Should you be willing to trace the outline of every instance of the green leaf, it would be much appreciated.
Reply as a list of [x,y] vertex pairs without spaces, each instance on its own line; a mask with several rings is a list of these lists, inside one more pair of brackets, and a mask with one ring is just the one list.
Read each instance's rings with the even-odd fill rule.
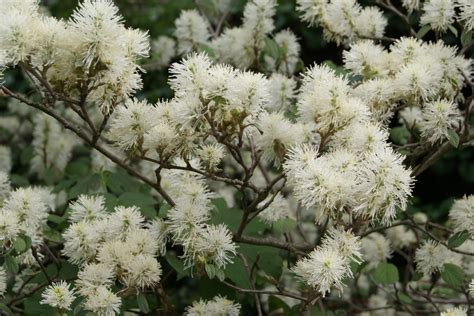
[[17,274],[19,270],[19,266],[17,260],[16,262],[16,258],[10,255],[7,255],[5,258],[5,264],[7,271],[8,271],[14,274]]
[[200,44],[198,47],[198,50],[202,52],[204,52],[210,57],[215,57],[215,54],[213,49],[209,46],[204,44]]
[[214,265],[210,264],[207,264],[206,262],[205,266],[205,270],[209,278],[212,279],[216,276],[216,269]]
[[425,25],[421,27],[417,34],[417,36],[420,40],[421,39],[429,32],[431,28],[430,25]]
[[292,231],[297,225],[296,221],[293,219],[289,218],[285,218],[279,220],[272,224],[275,231],[281,234]]
[[463,47],[467,47],[471,44],[473,35],[473,31],[472,30],[468,31],[464,30],[461,35],[461,43]]
[[60,224],[66,221],[66,217],[62,217],[55,214],[49,214],[48,217],[48,221],[49,221],[56,224]]
[[18,254],[20,254],[26,251],[27,249],[27,244],[24,239],[20,236],[16,238],[13,243],[13,246],[17,253]]
[[396,143],[402,145],[406,144],[410,135],[410,133],[406,127],[404,126],[397,126],[399,127],[395,127],[390,130],[390,138]]
[[406,305],[408,305],[413,303],[413,300],[406,294],[402,292],[400,292],[399,294],[398,292],[398,297],[400,302]]
[[447,137],[450,144],[456,148],[459,146],[460,139],[458,134],[457,134],[455,130],[449,128]]
[[101,184],[101,180],[100,175],[96,174],[92,174],[79,180],[70,190],[68,195],[69,199],[73,199],[77,197],[82,194],[86,194],[91,193],[96,191],[100,188]]
[[452,32],[455,37],[458,37],[458,30],[452,25],[448,25],[448,29]]
[[149,313],[150,311],[149,305],[146,297],[143,293],[139,293],[137,296],[137,303],[140,310],[144,313]]
[[443,270],[441,273],[441,277],[446,283],[452,287],[456,288],[461,286],[463,283],[464,277],[464,273],[462,269],[458,266],[453,264],[448,263],[443,265]]
[[1,303],[0,304],[0,312],[1,312],[0,314],[6,314],[8,316],[13,315],[12,311],[5,305],[7,304]]
[[280,56],[280,49],[278,45],[274,40],[270,38],[266,38],[265,41],[265,53],[271,57],[275,60],[278,60]]
[[372,276],[375,282],[379,284],[391,284],[397,282],[399,279],[399,275],[398,270],[395,265],[394,265],[390,263],[385,263],[381,262],[383,263],[379,263],[375,270],[372,272]]
[[125,206],[135,206],[139,207],[143,215],[147,218],[153,218],[157,216],[155,209],[153,205],[157,203],[151,194],[147,194],[139,192],[126,192],[121,195],[118,199],[118,204]]
[[415,272],[413,275],[411,280],[413,281],[417,281],[421,280],[422,276],[423,278],[423,273],[419,272]]
[[183,262],[180,260],[174,255],[170,253],[167,253],[165,257],[168,263],[177,273],[177,280],[179,280],[187,276],[187,273],[185,271]]
[[464,231],[458,232],[449,238],[448,242],[448,246],[452,248],[456,248],[462,245],[470,236],[469,232],[465,230]]

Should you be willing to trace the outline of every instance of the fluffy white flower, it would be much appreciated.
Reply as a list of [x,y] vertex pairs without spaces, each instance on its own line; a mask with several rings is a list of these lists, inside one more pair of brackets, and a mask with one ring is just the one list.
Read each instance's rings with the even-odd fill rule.
[[314,288],[324,296],[334,287],[341,291],[343,286],[342,279],[348,275],[348,268],[346,258],[336,250],[332,248],[323,248],[312,251],[309,256],[299,260],[293,270],[305,283]]
[[[261,207],[267,206],[265,210],[258,214],[259,218],[263,220],[266,223],[270,224],[278,221],[279,220],[284,219],[290,217],[290,205],[288,201],[284,198],[280,192],[273,198],[273,201],[271,201],[272,197],[271,195],[257,205],[258,208],[263,208]],[[271,203],[268,205],[266,204]]]
[[11,189],[10,181],[7,173],[0,171],[0,205],[1,205],[3,200],[6,198],[9,193]]
[[426,275],[443,270],[443,265],[446,263],[461,265],[462,256],[456,253],[451,252],[445,247],[439,244],[432,240],[426,240],[421,247],[416,250],[415,257],[415,261],[417,265],[417,270],[424,273]]
[[474,297],[474,279],[472,279],[469,285],[469,292],[471,297]]
[[401,249],[399,248],[407,247],[413,244],[417,241],[415,233],[413,231],[402,225],[399,225],[386,230],[386,234],[394,248]]
[[132,100],[128,100],[125,105],[116,109],[110,123],[110,129],[108,133],[109,138],[120,148],[124,150],[134,150],[139,149],[143,142],[144,135],[157,123],[158,119],[156,113],[155,108],[145,101]]
[[464,196],[463,198],[455,200],[453,205],[449,213],[449,217],[453,222],[455,227],[455,231],[459,232],[465,230],[466,230],[472,235],[474,235],[474,194],[469,196]]
[[[327,233],[322,242],[322,246],[328,248],[332,248],[337,249],[342,256],[346,259],[348,265],[351,260],[358,262],[361,262],[362,255],[361,252],[362,246],[361,241],[359,237],[354,235],[350,230],[347,231],[341,228],[331,228]],[[350,269],[347,273],[351,273]]]
[[219,268],[224,268],[228,263],[232,263],[236,252],[236,246],[232,240],[232,234],[224,224],[218,225],[208,225],[206,228],[199,232],[196,242],[195,248],[198,256],[202,257],[205,260],[214,264]]
[[344,51],[343,56],[345,68],[349,69],[354,74],[363,76],[364,78],[381,77],[386,76],[388,71],[386,64],[388,54],[382,46],[374,44],[372,41],[365,40],[363,41],[358,41],[351,45],[349,50]]
[[184,97],[186,94],[194,97],[198,97],[206,83],[210,80],[209,75],[209,70],[211,66],[211,61],[206,54],[197,54],[193,53],[179,63],[173,63],[169,71],[170,73],[169,84],[174,91],[177,97]]
[[420,0],[402,0],[402,5],[410,12],[414,11],[415,10],[419,9],[420,4]]
[[5,269],[2,267],[0,267],[0,297],[3,297],[6,291],[7,285],[7,275]]
[[121,302],[121,298],[112,292],[107,288],[103,286],[99,286],[89,293],[86,297],[84,304],[85,309],[96,313],[100,316],[112,316],[118,314],[120,310]]
[[0,246],[2,247],[6,246],[7,243],[12,241],[16,239],[16,238],[20,232],[20,227],[18,221],[16,217],[3,210],[0,210]]
[[90,221],[103,218],[106,216],[105,205],[105,198],[100,195],[94,196],[80,195],[77,200],[69,205],[71,212],[69,219],[72,222]]
[[211,35],[209,31],[209,22],[196,10],[182,10],[180,16],[175,21],[175,35],[178,40],[178,53],[182,55],[198,49],[200,45],[206,44]]
[[422,63],[422,60],[427,60],[426,56],[425,59],[421,59],[418,61],[403,66],[396,75],[394,81],[398,93],[400,97],[409,100],[426,100],[436,95],[439,89],[439,85],[442,75],[439,65],[428,64],[428,61]]
[[269,101],[266,105],[266,109],[270,112],[284,111],[288,109],[294,100],[295,96],[296,83],[293,78],[289,78],[283,75],[277,73],[273,73],[269,79],[268,85],[269,93]]
[[86,265],[78,272],[78,278],[76,281],[76,286],[80,294],[84,296],[92,292],[99,287],[110,287],[113,283],[114,273],[113,269],[110,265],[101,263],[91,263]]
[[167,36],[159,36],[156,40],[152,41],[151,48],[152,46],[152,55],[156,63],[158,68],[160,68],[168,66],[173,58],[175,57],[176,53],[176,42],[171,38]]
[[474,4],[469,0],[457,0],[457,5],[460,11],[460,12],[458,16],[458,21],[461,21],[466,29],[467,30],[473,30],[474,28]]
[[455,2],[452,0],[429,0],[423,3],[423,13],[420,19],[420,25],[429,25],[433,30],[440,31],[446,31],[447,27],[454,22],[455,10]]
[[1,171],[8,174],[11,171],[12,165],[11,151],[9,147],[8,146],[0,145],[0,171]]
[[382,38],[385,32],[385,29],[388,23],[387,19],[383,16],[383,11],[374,6],[369,6],[362,9],[356,16],[354,20],[355,25],[355,29],[357,37],[364,38]]
[[226,297],[217,296],[212,299],[213,300],[205,301],[202,300],[193,302],[192,306],[187,307],[184,315],[187,316],[223,316],[221,315],[230,316],[236,316],[240,315],[241,305],[225,298]]
[[273,31],[274,27],[272,16],[275,14],[276,0],[250,0],[246,5],[244,9],[243,27],[246,31],[252,33],[255,43],[260,43],[264,38],[268,34]]
[[422,120],[422,110],[418,107],[414,106],[412,107],[407,107],[402,110],[398,113],[400,123],[405,125],[408,129],[412,129],[413,127],[417,127]]
[[141,213],[139,208],[135,206],[130,207],[118,206],[114,210],[114,212],[109,216],[107,224],[108,224],[108,232],[111,236],[115,236],[119,238],[124,238],[131,232],[142,227],[145,220]]
[[169,231],[167,223],[163,220],[159,218],[156,218],[151,221],[147,224],[147,228],[149,233],[153,238],[158,248],[159,252],[160,255],[164,256],[166,253],[166,244],[168,240],[169,235]]
[[74,291],[69,288],[70,285],[63,281],[52,283],[52,284],[46,288],[42,294],[42,299],[40,303],[42,304],[46,304],[61,310],[69,310],[72,303],[75,299]]
[[125,242],[127,246],[131,249],[132,254],[144,254],[153,256],[156,255],[159,246],[154,238],[154,234],[147,229],[136,229],[131,231],[127,234]]
[[407,205],[408,199],[411,195],[413,180],[411,176],[411,169],[406,169],[403,165],[403,157],[388,147],[373,152],[366,156],[362,164],[361,168],[357,171],[360,182],[358,189],[360,196],[355,212],[364,217],[374,220],[379,218],[385,223],[389,223],[394,219],[397,209],[404,211]]
[[225,149],[223,145],[216,143],[214,144],[204,145],[196,150],[196,155],[200,160],[202,164],[206,169],[206,170],[213,171],[217,170],[218,165],[220,164],[225,155]]
[[331,146],[334,148],[347,148],[350,152],[365,154],[377,151],[383,150],[386,145],[389,136],[388,131],[381,127],[380,125],[366,122],[367,123],[354,123],[334,135],[331,139]]
[[228,91],[225,95],[231,105],[229,111],[234,108],[239,112],[243,113],[243,114],[255,116],[260,113],[269,101],[269,94],[268,80],[263,75],[246,71],[238,74],[233,82],[234,88]]
[[144,289],[147,287],[151,287],[155,285],[160,281],[162,272],[161,267],[158,261],[151,255],[146,255],[140,254],[131,258],[126,262],[122,268],[124,271],[122,278],[124,282],[127,287],[136,287],[139,289]]
[[179,141],[178,137],[177,132],[174,126],[165,120],[160,120],[159,122],[155,122],[155,126],[148,131],[144,136],[143,145],[144,150],[149,150],[156,151],[162,157],[166,157],[172,154],[175,148],[179,146]]
[[[295,34],[289,30],[283,30],[274,35],[274,39],[277,44],[281,50],[281,60],[278,65],[277,71],[285,74],[290,75],[294,73],[297,64],[299,59],[300,51],[300,46],[298,42]],[[272,57],[266,56],[266,61],[274,64],[275,62]]]
[[463,307],[453,307],[449,308],[440,314],[440,316],[467,316],[467,309]]
[[368,262],[370,267],[374,267],[380,262],[384,262],[392,256],[392,253],[390,241],[381,234],[379,233],[372,233],[362,239],[362,252],[364,261]]
[[460,111],[455,103],[445,100],[439,100],[425,104],[422,110],[422,120],[419,125],[421,132],[421,136],[429,142],[433,144],[444,139],[448,138],[449,130],[454,130],[458,128],[462,118]]
[[276,112],[274,113],[264,113],[258,117],[257,125],[261,133],[257,135],[255,140],[257,148],[263,151],[263,159],[270,161],[274,160],[279,163],[285,156],[287,149],[305,141],[304,130],[302,124],[293,124],[280,112]]
[[69,261],[76,264],[92,260],[95,256],[99,247],[100,235],[96,228],[92,223],[82,222],[78,222],[70,225],[62,235],[64,239],[64,248],[61,252],[70,259]]

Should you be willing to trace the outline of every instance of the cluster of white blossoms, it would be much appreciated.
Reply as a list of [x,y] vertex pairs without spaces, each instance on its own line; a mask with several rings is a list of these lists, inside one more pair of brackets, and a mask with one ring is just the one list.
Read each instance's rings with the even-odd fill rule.
[[454,226],[456,232],[461,232],[465,230],[474,236],[474,195],[469,196],[465,196],[462,198],[455,201],[449,213],[449,216]]
[[306,71],[297,99],[298,115],[297,121],[306,124],[312,124],[321,137],[321,146],[325,150],[319,153],[316,148],[296,146],[290,152],[284,165],[288,177],[295,188],[295,195],[305,207],[317,207],[320,221],[327,217],[336,218],[350,210],[354,210],[354,215],[374,220],[381,219],[385,222],[389,222],[395,217],[397,208],[405,209],[408,198],[411,194],[412,179],[409,170],[403,166],[403,157],[389,147],[387,128],[375,120],[368,106],[358,98],[353,95],[347,78],[339,76],[327,66],[315,66]]
[[201,300],[193,302],[192,306],[189,306],[184,314],[184,315],[189,316],[219,316],[223,315],[230,316],[236,316],[240,315],[241,305],[225,298],[226,297],[216,296],[212,300],[206,301]]
[[387,19],[383,16],[383,12],[376,7],[372,6],[362,8],[356,0],[338,0],[334,1],[320,0],[297,0],[297,10],[301,15],[301,19],[311,25],[322,26],[326,39],[334,41],[339,44],[350,42],[357,39],[364,38],[379,38],[383,37],[387,23]]
[[308,257],[304,258],[297,262],[293,270],[305,283],[314,288],[324,296],[331,291],[333,287],[342,292],[343,288],[343,280],[347,277],[352,277],[352,271],[350,265],[351,261],[359,262],[361,257],[361,243],[359,239],[349,231],[345,231],[342,229],[331,229],[322,241],[322,245],[310,253]]
[[[299,59],[300,47],[296,35],[288,29],[272,34],[275,28],[273,18],[276,11],[276,0],[250,0],[245,7],[242,25],[238,27],[224,28],[220,34],[213,33],[211,23],[206,17],[196,10],[183,11],[175,23],[176,30],[175,34],[178,44],[178,54],[182,55],[194,51],[212,51],[212,55],[217,61],[227,63],[243,69],[248,68],[260,68],[289,75],[294,73]],[[156,40],[164,45],[156,51],[162,52],[167,51],[162,55],[171,56],[171,42],[167,39],[161,37]],[[268,42],[272,36],[273,52],[269,52]],[[264,55],[263,61],[259,60]],[[167,60],[163,57],[163,62]]]
[[41,302],[42,304],[46,304],[56,308],[60,310],[65,310],[63,311],[69,310],[71,305],[75,299],[74,291],[69,288],[70,285],[63,281],[59,281],[61,282],[51,284],[50,286],[46,288],[42,295],[43,299]]
[[443,270],[444,264],[448,263],[457,265],[462,267],[462,255],[453,252],[443,245],[439,244],[432,240],[426,240],[422,245],[416,252],[415,257],[415,261],[417,264],[417,268],[421,273],[422,271],[425,275],[429,275],[435,272],[439,272]]
[[101,196],[91,196],[81,195],[77,200],[69,205],[70,212],[68,219],[71,223],[62,236],[64,240],[64,248],[62,252],[71,263],[77,264],[81,267],[76,284],[77,293],[84,297],[84,308],[95,313],[106,315],[118,312],[121,304],[121,299],[116,293],[112,292],[112,287],[117,280],[126,290],[138,292],[157,285],[161,278],[161,266],[157,259],[161,247],[159,243],[162,232],[159,226],[153,225],[153,222],[147,224],[137,207],[116,206],[112,212],[107,212],[105,208],[105,199]]
[[[125,26],[116,7],[111,0],[84,0],[66,22],[40,13],[38,0],[23,0],[19,1],[3,1],[0,5],[0,18],[2,22],[0,26],[0,62],[0,68],[8,67],[17,65],[30,68],[37,76],[33,79],[42,82],[47,79],[52,90],[61,93],[66,90],[69,95],[88,97],[90,102],[98,104],[104,112],[108,112],[134,92],[141,88],[140,68],[137,64],[137,59],[148,56],[149,47],[148,34]],[[88,96],[83,92],[93,90]]]
[[378,121],[387,123],[393,114],[393,109],[397,107],[405,109],[399,112],[400,122],[406,126],[408,130],[419,130],[423,140],[433,144],[447,139],[450,132],[455,132],[459,130],[462,117],[457,103],[461,101],[459,92],[465,84],[465,78],[472,78],[472,64],[470,60],[456,54],[456,48],[445,45],[440,41],[433,43],[425,43],[413,38],[402,38],[390,46],[389,52],[381,46],[369,41],[361,41],[351,45],[350,49],[344,53],[344,64],[353,74],[361,77],[362,81],[353,91],[355,95],[365,101]]

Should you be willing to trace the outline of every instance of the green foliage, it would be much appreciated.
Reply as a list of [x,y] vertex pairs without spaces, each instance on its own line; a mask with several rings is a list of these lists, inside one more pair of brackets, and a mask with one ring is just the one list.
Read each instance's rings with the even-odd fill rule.
[[398,270],[396,266],[390,263],[386,263],[382,262],[381,263],[380,262],[372,273],[372,275],[373,279],[376,283],[385,285],[388,284],[392,284],[398,281],[399,279],[399,275]]

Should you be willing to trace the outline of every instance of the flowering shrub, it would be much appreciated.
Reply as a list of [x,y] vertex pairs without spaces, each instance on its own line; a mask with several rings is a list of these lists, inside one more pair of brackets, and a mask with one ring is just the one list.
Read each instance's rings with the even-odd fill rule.
[[[0,2],[0,72],[0,94],[8,104],[0,119],[0,246],[2,266],[0,270],[0,309],[4,314],[41,315],[53,312],[70,315],[165,314],[207,315],[337,313],[368,315],[422,314],[465,315],[473,312],[474,284],[474,196],[471,188],[465,188],[465,196],[453,200],[447,219],[433,219],[430,213],[414,207],[416,179],[446,153],[473,146],[473,69],[468,53],[473,45],[474,3],[466,0],[402,1],[400,7],[389,0],[375,1],[376,6],[364,6],[354,0],[297,0],[295,13],[309,27],[322,29],[325,40],[344,47],[341,67],[333,63],[305,65],[300,58],[301,48],[297,35],[288,29],[276,30],[276,0],[248,0],[241,21],[231,20],[232,0],[197,1],[194,9],[181,11],[175,22],[174,37],[162,35],[151,41],[147,32],[128,27],[112,0],[83,0],[67,20],[49,16],[36,0],[4,0]],[[143,72],[167,68],[173,97],[153,103],[140,96]],[[385,34],[391,23],[402,23],[406,34],[395,39]],[[27,80],[24,86],[11,83],[13,75]]]

